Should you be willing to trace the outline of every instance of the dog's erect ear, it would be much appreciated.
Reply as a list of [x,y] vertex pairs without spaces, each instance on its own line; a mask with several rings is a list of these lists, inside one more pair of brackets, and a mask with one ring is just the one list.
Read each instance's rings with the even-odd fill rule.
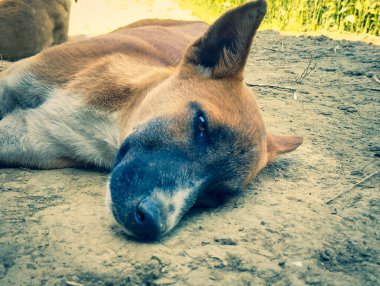
[[303,138],[298,136],[283,136],[275,135],[268,133],[267,136],[267,152],[268,164],[274,161],[277,155],[290,152],[294,150],[302,144],[303,140]]
[[184,66],[189,65],[195,68],[202,74],[214,78],[218,78],[233,77],[242,73],[250,48],[252,40],[266,12],[266,4],[265,0],[257,0],[243,5],[228,12],[222,16],[209,28],[205,34],[194,43],[190,47],[186,53],[184,59]]

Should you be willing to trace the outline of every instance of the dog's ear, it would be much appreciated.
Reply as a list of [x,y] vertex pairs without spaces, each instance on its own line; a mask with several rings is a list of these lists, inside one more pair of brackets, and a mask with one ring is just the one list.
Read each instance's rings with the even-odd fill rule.
[[221,78],[232,77],[241,75],[248,56],[252,40],[266,12],[266,4],[265,0],[256,0],[241,6],[226,13],[222,16],[212,25],[209,28],[203,36],[190,46],[185,55],[183,63],[184,68],[189,67],[202,75],[213,78]]
[[278,154],[281,154],[290,152],[294,150],[302,144],[303,140],[303,138],[298,136],[281,136],[268,133],[267,136],[267,164],[273,162]]

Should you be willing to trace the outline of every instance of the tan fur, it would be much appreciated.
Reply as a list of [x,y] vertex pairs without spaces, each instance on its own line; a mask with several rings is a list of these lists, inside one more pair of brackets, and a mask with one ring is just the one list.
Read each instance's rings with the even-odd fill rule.
[[71,0],[0,0],[0,55],[5,60],[16,60],[34,55],[43,49],[53,45],[59,44],[67,41],[68,36],[69,18]]

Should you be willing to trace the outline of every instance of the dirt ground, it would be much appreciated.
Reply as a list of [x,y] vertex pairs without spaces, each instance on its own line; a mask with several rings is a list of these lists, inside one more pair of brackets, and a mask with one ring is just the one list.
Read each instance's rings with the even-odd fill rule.
[[[0,285],[262,285],[380,285],[380,173],[380,83],[375,80],[380,77],[380,47],[360,42],[336,41],[325,37],[285,36],[273,31],[264,31],[257,34],[246,69],[246,79],[257,97],[269,130],[282,134],[291,133],[304,135],[304,144],[294,152],[282,157],[263,171],[244,191],[219,208],[194,210],[168,235],[152,244],[131,240],[112,222],[103,204],[107,174],[98,172],[72,169],[41,171],[22,169],[0,169]],[[304,72],[312,69],[310,74],[302,76]]]
[[83,34],[90,35],[107,33],[116,29],[129,23],[137,21],[142,19],[155,18],[193,20],[197,19],[192,14],[190,10],[181,9],[178,3],[172,0],[85,0],[81,0],[76,3],[72,0],[72,6],[70,18],[70,24],[69,35],[74,35]]

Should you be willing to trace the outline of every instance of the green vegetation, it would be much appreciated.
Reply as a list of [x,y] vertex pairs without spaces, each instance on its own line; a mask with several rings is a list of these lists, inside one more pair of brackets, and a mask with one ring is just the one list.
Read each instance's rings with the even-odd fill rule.
[[[268,10],[263,27],[287,31],[295,31],[299,32],[320,30],[339,31],[346,31],[354,33],[366,33],[378,36],[380,35],[380,0],[339,0],[335,1],[329,0],[267,0],[268,4]],[[196,16],[208,22],[211,22],[224,12],[229,9],[247,2],[246,0],[178,0],[184,7],[191,9]]]

